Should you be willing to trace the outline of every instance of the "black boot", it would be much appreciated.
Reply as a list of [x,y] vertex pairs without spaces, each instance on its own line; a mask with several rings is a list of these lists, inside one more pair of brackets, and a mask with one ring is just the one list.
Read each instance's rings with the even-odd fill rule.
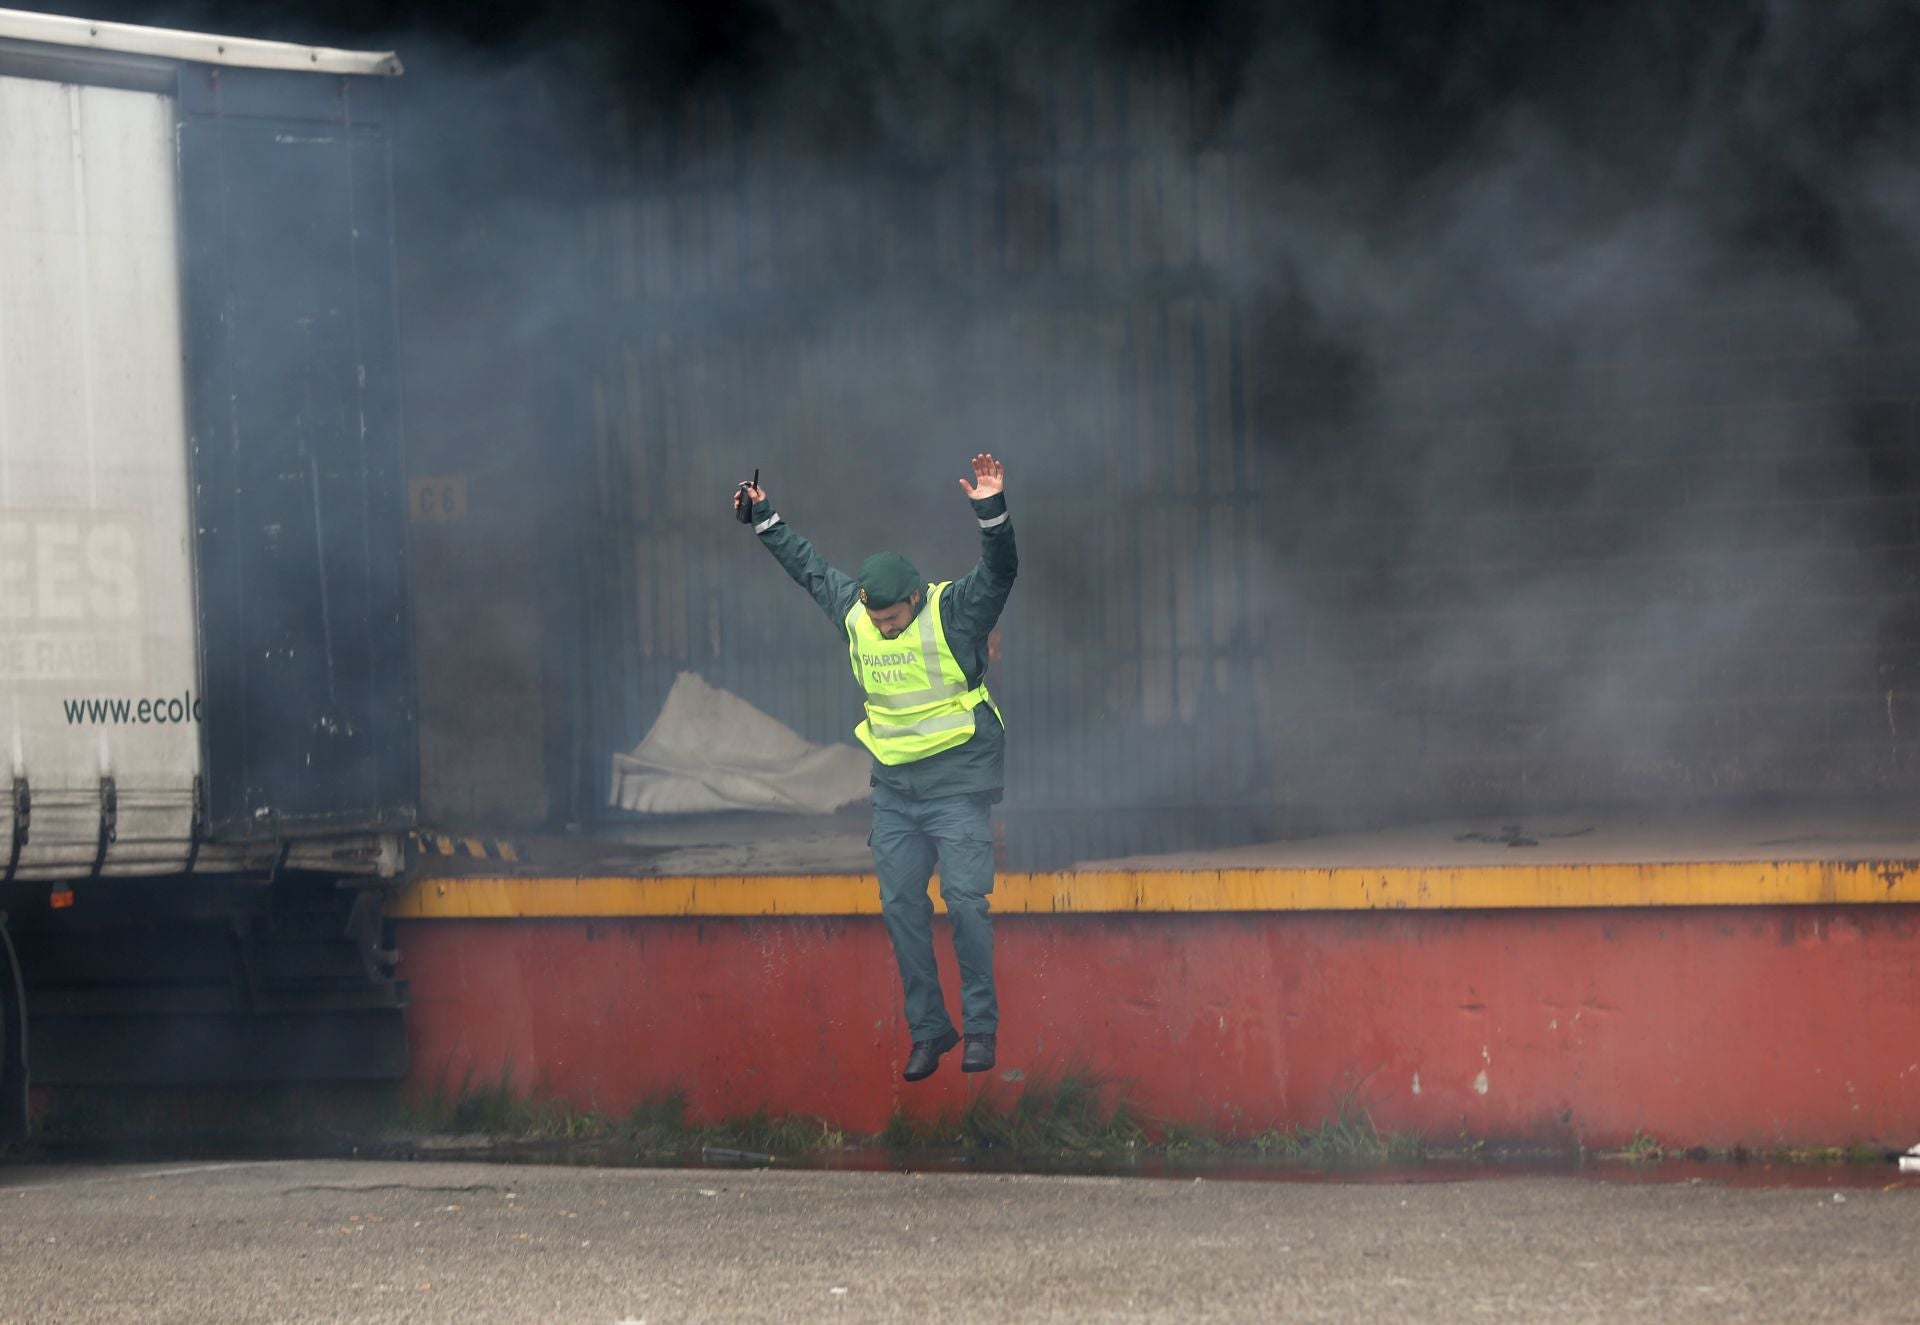
[[940,1057],[959,1043],[959,1035],[951,1028],[934,1040],[915,1041],[903,1072],[904,1080],[917,1081],[932,1075],[938,1067]]
[[992,1069],[996,1062],[996,1034],[970,1034],[966,1036],[961,1070],[968,1073],[981,1072]]

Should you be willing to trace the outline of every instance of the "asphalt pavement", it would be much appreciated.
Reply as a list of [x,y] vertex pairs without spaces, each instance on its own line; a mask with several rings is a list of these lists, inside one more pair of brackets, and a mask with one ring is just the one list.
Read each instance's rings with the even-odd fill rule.
[[1408,1182],[1286,1182],[877,1172],[674,1170],[338,1161],[0,1166],[0,1322],[416,1321],[632,1322],[779,1321],[1707,1321],[1778,1322],[1920,1320],[1920,1186],[1872,1174],[1848,1187],[1756,1188],[1713,1181],[1603,1182],[1568,1176]]

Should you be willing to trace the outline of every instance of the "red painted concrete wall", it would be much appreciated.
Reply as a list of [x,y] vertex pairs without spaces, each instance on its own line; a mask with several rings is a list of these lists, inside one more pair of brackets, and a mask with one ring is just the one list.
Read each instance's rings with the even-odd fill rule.
[[[767,1110],[818,1116],[850,1131],[877,1132],[897,1109],[922,1116],[959,1108],[983,1086],[1006,1095],[1072,1066],[1095,1072],[1155,1118],[1243,1133],[1323,1120],[1351,1095],[1383,1129],[1408,1128],[1448,1142],[1463,1137],[1605,1146],[1647,1133],[1670,1145],[1909,1143],[1920,1139],[1920,907],[1890,906],[1542,911],[1201,914],[998,918],[997,963],[1003,1017],[998,1071],[969,1079],[952,1054],[931,1081],[909,1086],[897,1076],[907,1048],[890,951],[878,919],[416,921],[401,924],[417,1091],[494,1085],[507,1073],[516,1090],[614,1112],[680,1090],[699,1121]],[[948,951],[944,976],[957,1013],[957,982]]]

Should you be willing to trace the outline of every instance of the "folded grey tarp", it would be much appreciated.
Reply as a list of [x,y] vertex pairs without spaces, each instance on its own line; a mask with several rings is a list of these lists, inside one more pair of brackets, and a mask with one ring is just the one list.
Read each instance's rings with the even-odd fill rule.
[[631,754],[614,754],[610,805],[652,814],[688,814],[735,809],[825,815],[867,796],[871,761],[867,752],[847,744],[816,746],[736,695],[708,684],[695,673],[679,674],[654,725]]

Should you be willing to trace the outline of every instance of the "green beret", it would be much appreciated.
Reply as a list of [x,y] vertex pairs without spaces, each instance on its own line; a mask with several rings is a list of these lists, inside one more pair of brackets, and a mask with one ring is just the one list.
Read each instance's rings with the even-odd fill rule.
[[870,556],[862,563],[858,578],[861,601],[870,608],[883,609],[905,600],[924,585],[918,571],[906,558],[894,552],[882,552]]

